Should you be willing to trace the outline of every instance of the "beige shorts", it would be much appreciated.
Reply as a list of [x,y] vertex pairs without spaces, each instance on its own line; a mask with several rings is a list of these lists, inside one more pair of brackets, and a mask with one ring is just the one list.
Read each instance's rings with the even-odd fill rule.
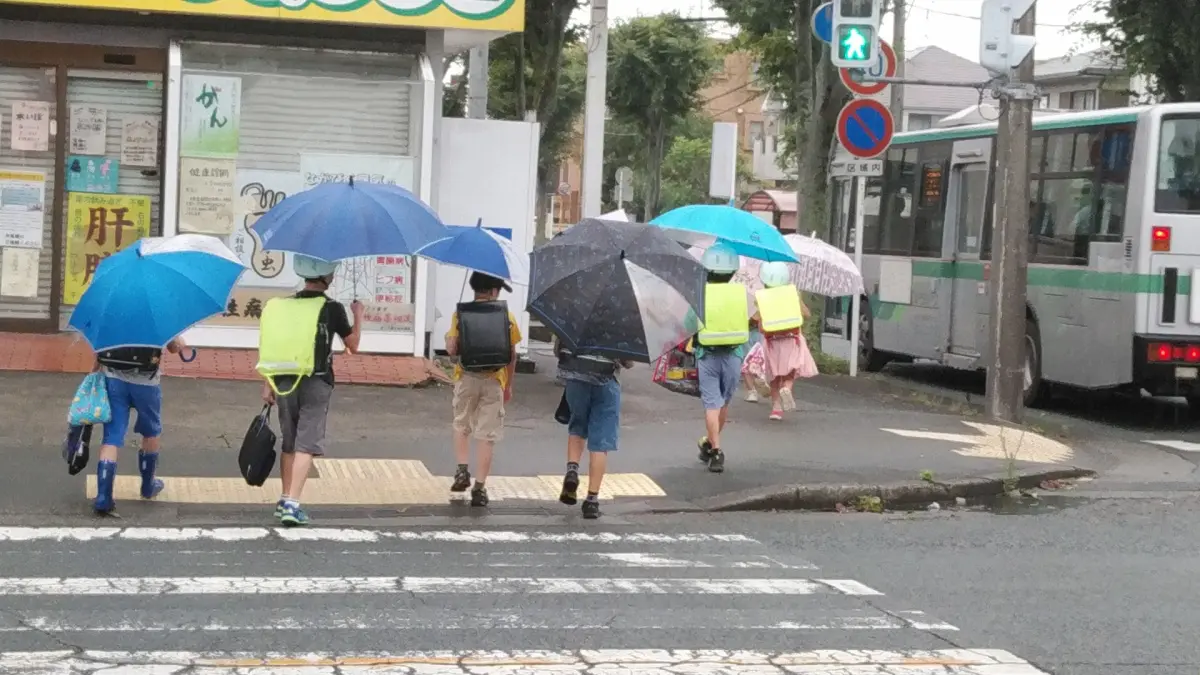
[[501,440],[503,433],[505,410],[502,387],[493,375],[464,372],[455,385],[453,399],[453,407],[454,415],[453,426],[456,431],[470,435],[478,440],[494,442]]

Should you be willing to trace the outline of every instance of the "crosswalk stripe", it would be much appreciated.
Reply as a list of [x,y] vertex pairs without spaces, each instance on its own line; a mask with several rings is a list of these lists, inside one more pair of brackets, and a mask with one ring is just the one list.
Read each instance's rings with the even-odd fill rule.
[[545,543],[664,544],[687,543],[741,543],[758,544],[757,540],[738,534],[682,534],[591,532],[525,532],[490,530],[378,530],[342,528],[74,528],[0,527],[0,542],[129,540],[166,542],[199,541],[229,542],[266,540],[356,543],[372,543],[386,540],[496,544],[540,542]]
[[367,669],[375,675],[389,675],[417,671],[427,675],[496,672],[545,673],[626,672],[653,675],[683,672],[711,675],[753,672],[810,675],[846,672],[901,673],[908,675],[932,675],[953,672],[957,675],[1048,675],[1025,661],[1003,650],[950,649],[899,651],[867,650],[826,650],[803,652],[654,650],[430,652],[349,654],[279,654],[164,652],[73,651],[0,653],[0,672],[36,672],[40,675],[70,675],[112,668],[114,672],[149,672],[136,666],[152,668],[154,675],[204,675],[235,672],[251,675],[332,675],[344,668]]
[[19,625],[0,625],[0,633],[140,633],[207,632],[340,631],[580,631],[622,632],[695,629],[716,623],[725,631],[871,631],[913,629],[922,630],[958,631],[958,627],[930,618],[920,611],[891,612],[852,610],[808,614],[801,620],[771,620],[777,613],[745,611],[707,611],[700,615],[674,611],[655,612],[646,617],[636,612],[616,622],[609,618],[594,620],[542,618],[532,612],[473,612],[467,615],[414,616],[411,610],[357,610],[330,617],[294,610],[273,610],[241,613],[226,612],[223,619],[189,617],[186,612],[141,610],[135,611],[74,612],[66,611],[26,615],[10,610]]
[[0,596],[199,595],[302,595],[386,593],[503,594],[611,594],[808,595],[826,593],[849,595],[883,595],[877,591],[852,580],[783,578],[727,578],[723,579],[673,578],[547,578],[485,577],[223,577],[173,577],[65,578],[44,577],[0,578]]

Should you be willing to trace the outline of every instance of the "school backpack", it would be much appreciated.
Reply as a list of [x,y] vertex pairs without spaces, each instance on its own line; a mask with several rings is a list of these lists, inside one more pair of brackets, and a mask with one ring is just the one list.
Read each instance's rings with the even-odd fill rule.
[[511,337],[511,320],[506,302],[497,300],[468,302],[457,304],[458,328],[458,351],[461,367],[468,372],[495,372],[508,366],[512,362],[513,348]]
[[102,351],[97,354],[97,359],[101,365],[116,371],[141,373],[149,375],[157,371],[160,365],[162,354],[162,349],[146,347],[121,347]]

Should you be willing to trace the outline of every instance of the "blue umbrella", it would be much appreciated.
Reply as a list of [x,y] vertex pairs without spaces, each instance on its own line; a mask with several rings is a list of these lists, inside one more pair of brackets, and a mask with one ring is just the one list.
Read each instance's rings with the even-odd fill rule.
[[768,262],[800,262],[781,233],[769,224],[750,213],[730,206],[720,205],[690,205],[675,209],[657,217],[650,223],[669,229],[677,240],[694,246],[707,247],[718,241],[726,243],[734,249],[739,255]]
[[288,197],[263,215],[252,228],[259,235],[264,249],[297,253],[332,262],[351,258],[382,255],[412,255],[432,243],[448,236],[445,227],[435,212],[409,191],[394,185],[356,184],[352,180],[348,183],[326,183]]
[[516,283],[526,284],[528,280],[528,269],[527,256],[518,253],[509,239],[482,227],[482,219],[474,226],[447,226],[450,237],[436,242],[421,250],[420,256],[444,264],[480,272]]
[[203,235],[186,234],[173,237],[144,239],[103,261],[70,317],[69,326],[82,334],[95,351],[130,346],[160,348],[196,323],[223,311],[234,286],[244,269],[243,263],[218,239]]

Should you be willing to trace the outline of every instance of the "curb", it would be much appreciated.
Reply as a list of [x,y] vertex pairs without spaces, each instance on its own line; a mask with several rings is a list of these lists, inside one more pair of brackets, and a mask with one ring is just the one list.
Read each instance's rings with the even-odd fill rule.
[[[694,505],[705,511],[716,512],[759,511],[771,510],[784,511],[833,511],[838,503],[851,505],[860,497],[879,497],[885,510],[898,506],[926,505],[932,502],[950,500],[960,497],[968,499],[995,496],[1005,493],[1006,475],[995,474],[980,477],[957,479],[946,482],[898,482],[875,485],[807,484],[777,485],[723,494],[694,501]],[[1030,489],[1047,480],[1060,480],[1096,476],[1096,471],[1079,468],[1061,468],[1045,471],[1021,474],[1017,479],[1019,489]]]

